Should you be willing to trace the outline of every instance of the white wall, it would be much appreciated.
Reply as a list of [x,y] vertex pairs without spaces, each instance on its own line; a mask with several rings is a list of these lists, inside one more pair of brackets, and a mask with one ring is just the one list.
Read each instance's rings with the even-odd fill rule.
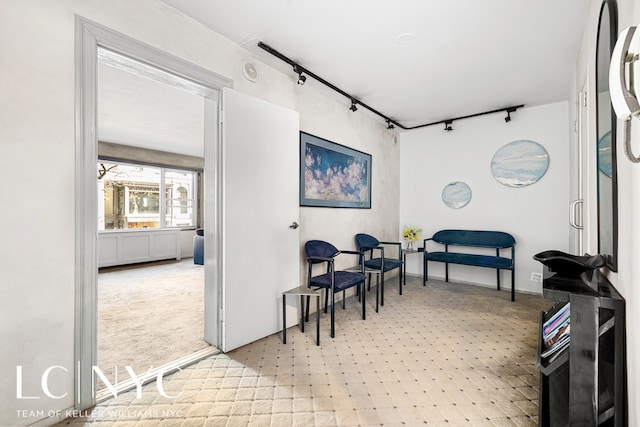
[[[400,202],[399,185],[399,158],[400,150],[396,135],[382,127],[365,126],[370,117],[360,114],[344,114],[350,105],[343,99],[337,104],[329,98],[321,98],[318,91],[312,87],[307,88],[309,79],[299,95],[297,108],[308,113],[301,116],[301,130],[372,155],[372,200],[371,209],[324,208],[306,207],[300,208],[301,242],[313,239],[325,240],[342,250],[355,250],[355,234],[363,232],[374,235],[380,240],[398,241],[398,207]],[[347,267],[357,263],[357,257],[343,255],[338,258],[337,263],[338,267]],[[301,268],[301,280],[306,280],[307,264],[303,262]],[[314,118],[320,113],[324,116],[322,122]],[[330,123],[331,127],[326,129],[326,123]]]
[[[401,225],[418,225],[424,230],[422,238],[430,237],[440,229],[498,230],[512,234],[516,240],[516,290],[541,293],[541,284],[530,281],[530,272],[542,272],[542,265],[532,259],[533,255],[546,249],[568,250],[569,158],[569,111],[567,101],[538,107],[518,109],[512,116],[512,122],[504,123],[505,114],[494,114],[453,122],[453,131],[445,133],[443,125],[437,125],[401,134],[401,205],[400,213]],[[491,171],[491,159],[499,148],[514,140],[531,140],[539,143],[547,150],[550,160],[548,171],[537,183],[526,187],[516,188],[505,186],[493,178]],[[452,265],[449,270],[450,280],[493,286],[496,282],[495,270],[491,269]],[[459,209],[448,208],[442,201],[441,194],[444,187],[452,181],[464,181],[472,189],[472,199],[468,205]],[[407,261],[407,273],[422,275],[422,257],[412,254]],[[429,276],[444,277],[444,263],[429,263]],[[503,272],[501,282],[505,289],[511,289],[510,272]]]
[[[609,279],[626,300],[627,363],[627,375],[629,426],[640,425],[640,368],[638,362],[640,351],[640,340],[634,326],[640,323],[640,292],[638,286],[640,282],[640,228],[637,218],[640,211],[640,165],[630,163],[625,157],[623,145],[623,122],[618,121],[617,154],[618,192],[618,272],[608,274]],[[587,146],[587,155],[591,162],[595,162],[596,155],[595,150],[596,133],[595,122],[595,66],[598,19],[602,0],[591,0],[590,9],[576,66],[576,78],[575,85],[578,92],[583,81],[588,78],[591,84],[588,89],[589,109],[591,118],[587,141],[595,141]],[[640,4],[633,0],[617,0],[619,32],[628,26],[640,24]],[[585,199],[585,207],[590,217],[597,218],[597,192],[594,166],[585,170],[589,202]],[[632,127],[632,147],[635,154],[640,153],[640,121],[634,119]],[[597,250],[597,228],[593,226],[585,230],[591,246],[584,249],[595,253]]]
[[196,236],[195,230],[182,230],[180,234],[181,250],[181,257],[184,258],[193,257],[194,253],[193,241],[195,234]]
[[[124,1],[22,0],[0,2],[0,148],[0,173],[6,185],[0,186],[0,220],[4,224],[3,241],[12,243],[0,245],[0,337],[3,347],[0,357],[0,425],[22,425],[32,423],[54,411],[72,407],[74,395],[74,244],[75,164],[74,13],[234,80],[235,89],[300,112],[301,129],[372,154],[374,159],[374,208],[370,210],[303,209],[301,213],[302,239],[321,238],[336,242],[336,246],[349,246],[355,233],[364,225],[366,230],[384,235],[395,233],[398,227],[398,146],[393,144],[383,121],[360,111],[351,113],[346,100],[335,97],[328,89],[297,87],[293,73],[287,75],[259,62],[260,78],[255,84],[242,78],[240,64],[245,59],[256,61],[249,53],[210,30],[155,0]],[[44,370],[53,365],[63,366],[68,372],[58,369],[51,374],[51,392],[64,398],[47,399],[40,388],[40,377]],[[16,400],[16,365],[23,365],[24,396],[40,396],[40,399]],[[25,416],[17,413],[17,409],[43,411]]]

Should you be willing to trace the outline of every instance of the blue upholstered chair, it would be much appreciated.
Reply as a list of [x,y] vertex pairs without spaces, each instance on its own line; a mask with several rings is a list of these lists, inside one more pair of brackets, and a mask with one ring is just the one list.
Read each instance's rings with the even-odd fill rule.
[[[364,260],[365,272],[368,270],[378,271],[380,277],[379,281],[380,283],[376,290],[376,313],[378,310],[378,300],[383,307],[384,303],[384,273],[395,269],[399,270],[398,276],[399,280],[399,294],[402,295],[402,249],[401,242],[383,242],[368,234],[360,233],[355,236],[356,245],[360,253],[364,254]],[[384,245],[397,246],[398,258],[388,258],[384,256]],[[369,289],[371,282],[371,273],[369,273]],[[377,252],[374,251],[379,251],[379,257]]]
[[[345,290],[355,286],[357,286],[362,305],[362,319],[366,319],[365,308],[365,293],[364,284],[366,280],[364,273],[364,268],[362,265],[360,271],[336,271],[335,264],[335,258],[341,254],[351,254],[361,257],[361,253],[354,251],[340,251],[328,242],[317,240],[311,240],[305,243],[305,249],[308,268],[308,276],[307,283],[308,287],[319,289],[324,289],[325,295],[325,307],[324,311],[326,314],[329,292],[331,295],[331,337],[335,337],[335,293],[343,291],[343,310],[345,307]],[[324,273],[313,276],[313,267],[324,264],[327,266]],[[307,302],[307,310],[309,305]]]
[[194,252],[193,258],[194,264],[204,265],[204,229],[200,228],[196,230],[196,234],[193,240],[193,254]]

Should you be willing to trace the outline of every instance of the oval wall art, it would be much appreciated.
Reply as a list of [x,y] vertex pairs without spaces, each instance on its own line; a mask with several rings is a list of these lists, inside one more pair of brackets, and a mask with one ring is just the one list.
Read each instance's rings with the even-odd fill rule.
[[549,156],[543,146],[533,141],[525,140],[516,140],[505,145],[494,154],[491,164],[491,168],[492,174],[497,181],[504,185],[512,187],[523,187],[533,184],[542,178],[548,169],[549,163]]
[[611,137],[611,133],[609,130],[598,142],[598,170],[606,176],[610,178],[612,177],[612,164]]
[[470,202],[472,194],[470,187],[466,183],[458,181],[453,182],[445,186],[442,192],[442,199],[445,204],[449,207],[454,209],[458,209],[464,207]]

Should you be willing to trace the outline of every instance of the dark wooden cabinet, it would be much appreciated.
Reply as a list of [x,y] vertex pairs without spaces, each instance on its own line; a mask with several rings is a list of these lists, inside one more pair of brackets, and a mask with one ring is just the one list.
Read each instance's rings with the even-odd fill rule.
[[[625,301],[607,279],[597,270],[585,273],[578,278],[559,277],[545,267],[543,285],[543,296],[558,303],[540,315],[540,335],[538,353],[538,364],[540,375],[539,425],[544,426],[627,426],[626,362],[625,337]],[[568,302],[570,302],[570,345],[549,357],[540,357],[543,349],[542,334],[542,324]]]

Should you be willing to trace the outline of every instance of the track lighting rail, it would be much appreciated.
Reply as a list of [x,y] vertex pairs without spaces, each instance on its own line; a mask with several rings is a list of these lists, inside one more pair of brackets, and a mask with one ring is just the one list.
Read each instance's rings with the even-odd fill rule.
[[380,117],[401,128],[406,129],[405,127],[381,113],[373,108],[358,100],[351,95],[327,81],[307,69],[296,63],[276,50],[267,45],[262,42],[258,42],[258,47],[259,47],[295,68],[296,72],[301,72],[311,77],[321,83],[351,100],[352,103],[350,109],[353,111],[357,110],[356,104],[362,106]]
[[505,112],[508,114],[514,112],[519,108],[524,107],[524,103],[520,105],[507,107],[479,113],[463,116],[453,118],[425,124],[419,125],[403,129],[415,129],[419,128],[426,127],[438,124],[445,124],[448,131],[453,130],[450,127],[453,121],[465,119],[479,116],[497,113],[501,112]]
[[474,114],[443,120],[415,126],[405,126],[397,121],[392,119],[366,104],[302,66],[266,44],[260,41],[257,46],[291,66],[298,75],[298,84],[303,84],[306,79],[302,74],[306,74],[314,79],[349,99],[351,103],[350,111],[356,112],[358,104],[385,120],[387,124],[387,129],[393,129],[394,125],[404,130],[409,130],[421,128],[439,124],[444,124],[447,131],[454,130],[451,126],[453,121],[501,112],[506,112],[509,120],[504,119],[508,123],[511,119],[510,114],[520,108],[524,107],[524,104],[506,107]]

